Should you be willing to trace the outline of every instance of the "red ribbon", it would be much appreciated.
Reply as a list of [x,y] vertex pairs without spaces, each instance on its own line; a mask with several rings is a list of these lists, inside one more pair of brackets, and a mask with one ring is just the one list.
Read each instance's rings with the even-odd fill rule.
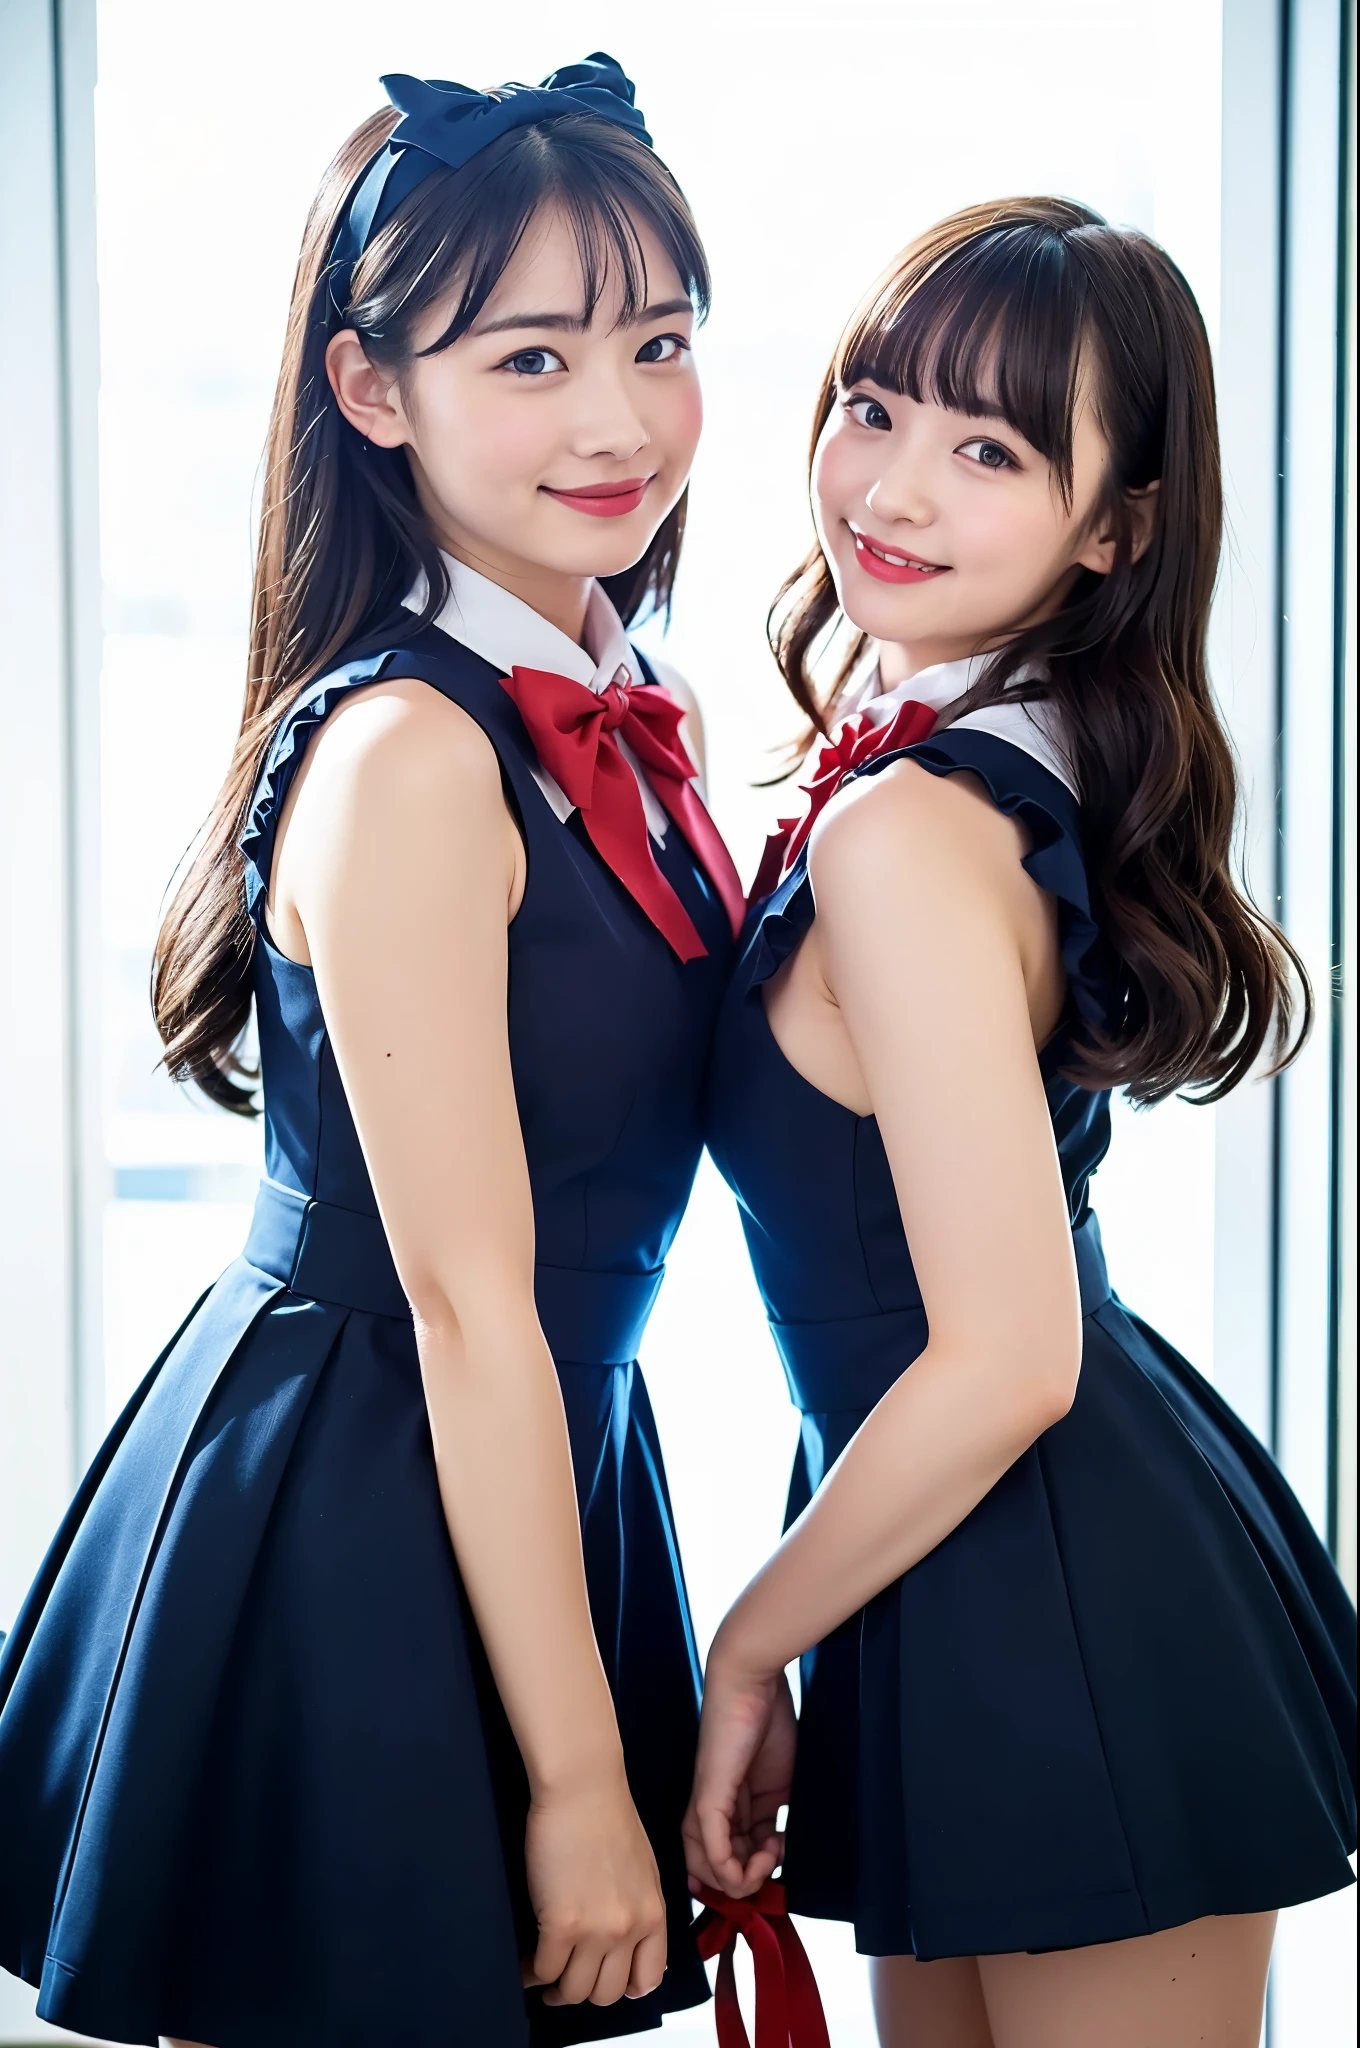
[[805,812],[799,818],[779,819],[775,832],[769,834],[749,900],[754,904],[770,893],[796,862],[822,809],[839,788],[846,775],[879,753],[910,746],[930,737],[939,713],[916,700],[903,701],[890,721],[873,725],[864,712],[847,719],[819,752],[811,782],[800,787],[809,800]]
[[693,785],[696,769],[678,733],[684,710],[663,686],[613,681],[601,693],[560,674],[516,666],[502,684],[515,702],[540,760],[581,814],[587,832],[603,859],[683,961],[704,956],[707,950],[685,908],[654,858],[638,780],[620,751],[616,733],[632,748],[657,796],[712,881],[736,933],[745,909],[739,876],[721,837]]
[[703,1959],[719,1958],[715,2010],[718,2048],[750,2048],[736,1990],[734,1956],[738,1933],[746,1940],[752,1952],[755,1980],[755,2048],[831,2048],[826,2022],[810,1961],[788,1914],[784,1886],[770,1880],[751,1898],[734,1898],[704,1887],[696,1895],[709,1912],[697,1925],[698,1950]]

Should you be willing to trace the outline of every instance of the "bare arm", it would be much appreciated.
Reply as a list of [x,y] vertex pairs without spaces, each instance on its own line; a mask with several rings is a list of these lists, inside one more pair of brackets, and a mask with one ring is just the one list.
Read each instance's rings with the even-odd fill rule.
[[1025,959],[1029,929],[1016,919],[1017,830],[966,789],[907,764],[854,787],[825,815],[811,852],[822,961],[879,1122],[929,1322],[929,1345],[873,1410],[809,1506],[724,1621],[710,1657],[696,1799],[687,1833],[700,1836],[711,1870],[729,1890],[750,1889],[730,1841],[733,1796],[764,1736],[752,1700],[770,1697],[784,1666],[928,1553],[975,1507],[1017,1457],[1070,1406],[1080,1362],[1080,1308],[1067,1211],[1034,1045]]
[[366,692],[334,715],[314,744],[280,852],[272,891],[283,927],[297,919],[399,1274],[411,1302],[444,1511],[469,1597],[529,1778],[535,1808],[565,1822],[530,1838],[530,1880],[540,1912],[539,1977],[555,1978],[574,1954],[566,1995],[615,1997],[658,1981],[665,1944],[651,1852],[629,1801],[613,1707],[591,1628],[567,1430],[556,1373],[535,1313],[533,1211],[511,1072],[506,1017],[507,927],[520,861],[491,744],[463,712],[421,683],[398,682]]

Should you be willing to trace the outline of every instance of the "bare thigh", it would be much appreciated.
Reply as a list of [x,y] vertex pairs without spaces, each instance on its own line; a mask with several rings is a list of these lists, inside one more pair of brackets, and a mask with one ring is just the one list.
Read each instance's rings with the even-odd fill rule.
[[876,2027],[882,2048],[994,2048],[976,1962],[971,1957],[922,1962],[912,1956],[874,1958],[870,1964],[870,1978]]
[[180,2039],[176,2037],[162,2037],[164,2044],[164,2048],[206,2048],[206,2044],[198,2043]]
[[994,2048],[1259,2048],[1266,1982],[1276,1915],[1263,1914],[1204,1918],[1152,1935],[1051,1954],[979,1957],[977,1967]]

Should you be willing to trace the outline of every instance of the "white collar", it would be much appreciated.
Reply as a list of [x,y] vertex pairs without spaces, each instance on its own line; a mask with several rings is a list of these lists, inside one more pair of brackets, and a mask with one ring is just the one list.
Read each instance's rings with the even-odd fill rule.
[[[882,691],[877,656],[871,649],[853,675],[842,700],[843,717],[860,711],[875,727],[889,721],[903,702],[915,701],[941,712],[971,689],[981,674],[987,658],[981,655],[934,664],[889,691]],[[974,730],[990,733],[1018,747],[1054,775],[1075,797],[1078,793],[1063,743],[1057,709],[1045,700],[999,703],[978,709],[950,722],[949,730]],[[1022,670],[1016,681],[1024,680],[1029,672]]]
[[[598,582],[592,581],[588,594],[582,645],[489,577],[441,551],[441,557],[449,582],[449,595],[433,623],[507,676],[516,665],[565,675],[600,694],[623,670],[629,683],[640,685],[646,680],[615,608]],[[668,818],[631,749],[620,739],[620,748],[637,775],[650,834],[664,842]],[[559,785],[536,760],[533,765],[534,778],[558,817],[565,822],[575,808]],[[424,607],[426,592],[422,577],[403,602],[416,613]]]
[[890,721],[903,701],[918,702],[940,712],[970,689],[984,666],[985,657],[978,656],[934,664],[890,690],[883,691],[876,653],[871,649],[853,677],[843,700],[846,715],[859,710],[876,726]]
[[[615,609],[598,582],[592,581],[588,595],[582,646],[495,581],[447,554],[440,553],[449,582],[449,595],[434,624],[507,675],[515,665],[567,675],[598,693],[605,689],[622,666],[631,682],[641,683],[644,678]],[[404,600],[410,609],[419,610],[424,602],[423,582]]]

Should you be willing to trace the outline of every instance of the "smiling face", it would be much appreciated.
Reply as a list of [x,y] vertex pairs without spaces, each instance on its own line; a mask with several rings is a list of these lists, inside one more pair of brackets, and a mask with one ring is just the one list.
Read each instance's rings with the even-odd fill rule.
[[570,223],[557,210],[545,209],[531,220],[517,250],[469,330],[437,353],[421,355],[446,330],[449,300],[432,306],[414,331],[415,358],[396,384],[372,367],[352,333],[332,342],[331,379],[342,405],[359,430],[386,447],[405,445],[420,501],[440,546],[565,624],[581,609],[587,579],[613,575],[637,564],[686,485],[702,423],[702,401],[691,352],[694,307],[672,261],[646,223],[634,223],[646,283],[645,304],[625,319],[623,279],[607,267],[598,303],[587,312],[580,250]]
[[1082,567],[1105,573],[1113,560],[1113,539],[1096,531],[1108,457],[1090,399],[1079,395],[1074,422],[1071,501],[1065,499],[1047,459],[1002,417],[956,411],[925,397],[915,400],[862,377],[836,393],[812,462],[812,490],[817,530],[847,619],[880,644],[884,683],[899,681],[927,666],[996,648],[1018,631],[1058,610]]

